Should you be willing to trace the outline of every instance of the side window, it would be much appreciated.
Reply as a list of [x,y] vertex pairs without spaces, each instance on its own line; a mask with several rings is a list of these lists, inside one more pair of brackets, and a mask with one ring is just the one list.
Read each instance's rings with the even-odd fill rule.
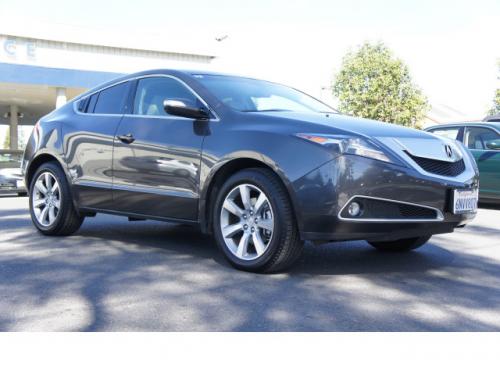
[[87,105],[89,100],[88,96],[87,98],[79,100],[77,103],[77,108],[79,112],[86,112]]
[[440,128],[431,130],[430,132],[439,136],[441,136],[455,140],[459,139],[458,138],[459,133],[460,129],[459,127],[456,127],[452,128]]
[[88,98],[88,102],[85,113],[86,112],[88,113],[92,113],[94,112],[95,104],[96,104],[99,93],[95,93],[97,94],[94,94]]
[[[100,91],[96,100],[95,107],[93,111],[94,113],[103,114],[120,114],[124,113],[127,99],[128,95],[128,89],[130,85],[130,82],[126,82],[111,87],[107,89]],[[92,112],[90,104],[92,104],[92,96],[89,103],[88,112]]]
[[471,127],[466,129],[466,136],[465,134],[466,146],[470,149],[483,150],[487,150],[486,143],[487,141],[500,139],[500,135],[494,131],[490,129],[478,127],[476,128]]
[[184,84],[172,78],[164,77],[141,78],[138,83],[134,103],[134,109],[133,113],[138,115],[159,116],[168,116],[164,110],[163,105],[164,100],[178,100],[184,102],[187,106],[198,107],[202,106],[198,99]]

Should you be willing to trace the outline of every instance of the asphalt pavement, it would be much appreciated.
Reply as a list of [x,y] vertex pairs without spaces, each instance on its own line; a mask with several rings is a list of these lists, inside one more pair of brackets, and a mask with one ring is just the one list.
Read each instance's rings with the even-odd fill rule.
[[103,215],[87,219],[75,235],[68,237],[45,237],[35,230],[28,215],[28,198],[0,197],[0,331],[500,331],[500,208],[481,208],[474,222],[455,233],[435,236],[428,244],[415,252],[400,254],[377,252],[364,242],[331,243],[316,247],[308,243],[302,258],[289,273],[270,275],[251,274],[231,269],[211,238],[190,227],[151,221],[128,222],[126,218]]

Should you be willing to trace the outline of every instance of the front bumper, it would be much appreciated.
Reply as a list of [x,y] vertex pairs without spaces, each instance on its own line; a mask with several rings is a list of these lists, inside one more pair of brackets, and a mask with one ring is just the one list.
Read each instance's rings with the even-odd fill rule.
[[[409,168],[352,155],[343,155],[321,166],[293,183],[296,199],[296,210],[302,239],[307,240],[337,241],[348,240],[392,240],[451,232],[457,227],[464,225],[475,217],[474,213],[456,215],[452,213],[452,195],[454,189],[470,189],[478,186],[478,175],[469,171],[467,180],[463,181],[458,178],[449,179],[425,175]],[[364,220],[347,220],[340,215],[347,203],[355,196],[377,198],[381,200],[404,202],[433,209],[438,213],[435,218],[424,219],[408,217],[388,220],[380,219],[368,221]]]

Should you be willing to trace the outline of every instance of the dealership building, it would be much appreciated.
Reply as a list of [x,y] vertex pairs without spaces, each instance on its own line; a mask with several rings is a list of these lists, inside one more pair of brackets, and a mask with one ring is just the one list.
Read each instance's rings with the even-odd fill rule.
[[188,42],[184,36],[182,45],[176,45],[172,42],[175,38],[164,38],[159,36],[119,35],[101,30],[90,30],[73,27],[57,25],[51,27],[39,28],[0,24],[0,149],[7,147],[13,149],[22,148],[27,134],[39,118],[86,90],[106,81],[134,71],[161,68],[207,69],[215,57],[215,48],[214,37]]
[[[122,34],[103,29],[92,29],[56,24],[8,23],[3,20],[0,24],[0,149],[22,149],[33,126],[39,118],[83,92],[99,84],[124,74],[144,70],[159,68],[213,70],[216,55],[218,67],[224,61],[220,43],[209,33],[202,35],[176,30],[170,32],[166,30],[160,35],[138,33],[135,29]],[[444,105],[432,104],[432,108],[427,115],[425,121],[426,125],[460,121],[470,118],[459,111]],[[330,86],[322,86],[320,98],[335,107]]]

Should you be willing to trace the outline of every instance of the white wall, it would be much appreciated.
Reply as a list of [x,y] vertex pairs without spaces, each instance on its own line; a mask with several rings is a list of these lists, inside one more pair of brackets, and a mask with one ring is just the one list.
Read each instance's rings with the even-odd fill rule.
[[34,39],[4,35],[0,35],[0,62],[34,65],[38,66],[99,71],[118,72],[124,73],[157,68],[202,68],[210,63],[212,59],[210,56],[156,51],[151,51],[126,48],[110,47]]

